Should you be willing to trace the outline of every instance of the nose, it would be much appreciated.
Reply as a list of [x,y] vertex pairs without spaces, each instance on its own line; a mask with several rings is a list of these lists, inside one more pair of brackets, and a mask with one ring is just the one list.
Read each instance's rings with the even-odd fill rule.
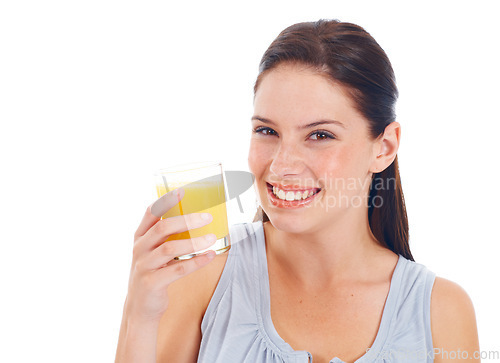
[[281,143],[274,157],[270,167],[270,172],[276,176],[279,180],[283,180],[287,177],[296,175],[300,175],[304,170],[305,164],[302,156],[296,145],[290,144]]

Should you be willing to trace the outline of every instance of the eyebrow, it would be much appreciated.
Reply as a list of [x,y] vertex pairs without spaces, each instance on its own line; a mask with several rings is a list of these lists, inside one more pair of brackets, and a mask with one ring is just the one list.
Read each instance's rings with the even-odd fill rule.
[[[298,129],[305,129],[310,128],[321,125],[328,124],[334,124],[346,129],[346,127],[342,122],[335,120],[319,120],[305,125],[299,126]],[[276,125],[277,124],[273,121],[266,118],[254,115],[251,120],[257,120],[262,122],[268,124]]]

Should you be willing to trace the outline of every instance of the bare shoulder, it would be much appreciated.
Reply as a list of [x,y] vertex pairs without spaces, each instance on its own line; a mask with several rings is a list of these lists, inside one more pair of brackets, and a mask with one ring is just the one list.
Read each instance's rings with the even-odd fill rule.
[[[181,306],[186,306],[187,298],[197,298],[189,301],[189,303],[191,308],[195,308],[203,315],[217,286],[219,280],[221,276],[227,259],[228,253],[225,253],[215,256],[214,260],[202,268],[176,281],[169,286],[169,305],[174,304],[181,303]],[[175,295],[181,296],[184,298],[175,298]]]
[[174,282],[168,287],[169,305],[161,320],[158,332],[157,349],[157,362],[169,362],[173,361],[196,362],[201,340],[201,323],[206,310],[216,288],[226,262],[228,253],[216,256],[212,262],[200,269]]
[[476,320],[474,308],[472,301],[466,291],[456,283],[440,277],[436,277],[431,296],[431,327],[434,351],[435,362],[455,362],[458,357],[457,354],[462,357],[468,355],[468,361],[480,361],[473,359],[475,351],[479,351],[479,345]]

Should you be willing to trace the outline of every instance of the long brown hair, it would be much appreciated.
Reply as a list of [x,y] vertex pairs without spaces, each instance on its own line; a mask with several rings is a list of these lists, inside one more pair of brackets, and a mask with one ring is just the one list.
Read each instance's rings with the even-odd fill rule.
[[[395,120],[395,105],[398,95],[394,73],[387,55],[371,35],[358,25],[331,20],[320,20],[316,22],[298,23],[283,30],[265,52],[260,62],[259,73],[254,89],[255,93],[264,75],[283,62],[303,64],[310,67],[345,87],[354,102],[356,108],[368,121],[369,132],[373,140],[383,134],[386,126]],[[410,260],[414,261],[409,246],[409,231],[407,215],[396,156],[392,164],[383,171],[373,174],[368,201],[368,215],[370,228],[380,244]],[[270,221],[260,206],[254,220]],[[380,204],[374,203],[377,199],[384,202]],[[387,187],[392,181],[392,188]]]

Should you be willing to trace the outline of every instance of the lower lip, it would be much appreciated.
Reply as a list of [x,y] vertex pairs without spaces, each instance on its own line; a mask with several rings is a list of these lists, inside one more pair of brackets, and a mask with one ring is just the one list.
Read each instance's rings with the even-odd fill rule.
[[290,201],[284,200],[277,198],[269,187],[267,188],[268,194],[268,198],[271,204],[276,207],[288,209],[293,209],[300,208],[312,202],[321,191],[321,190],[312,196],[302,200],[298,200]]

